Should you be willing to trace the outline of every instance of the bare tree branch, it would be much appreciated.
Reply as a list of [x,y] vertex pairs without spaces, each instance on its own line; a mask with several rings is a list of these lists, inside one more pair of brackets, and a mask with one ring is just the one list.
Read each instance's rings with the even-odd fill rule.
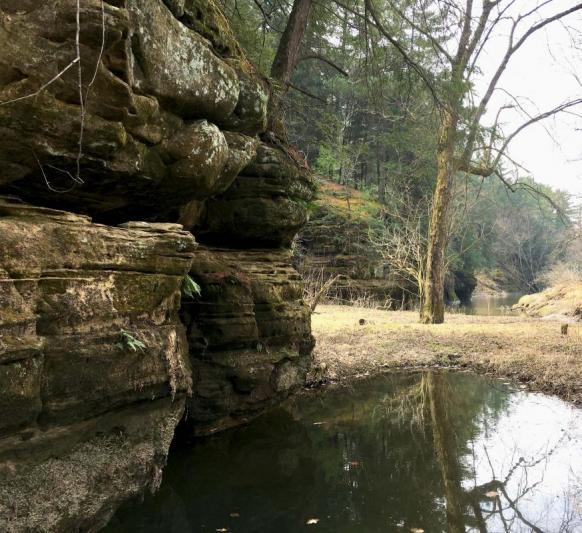
[[574,6],[545,19],[532,26],[514,43],[515,32],[519,23],[522,19],[518,19],[514,22],[510,33],[508,45],[506,52],[492,78],[475,114],[463,156],[464,159],[469,159],[472,151],[480,121],[484,114],[487,106],[501,77],[505,71],[512,57],[523,45],[529,38],[543,28],[552,23],[558,21],[575,12],[582,10],[582,3],[579,3]]
[[323,62],[327,64],[336,70],[345,77],[349,79],[349,73],[345,70],[326,57],[319,54],[307,54],[309,55],[302,56],[299,60],[299,62],[310,60],[318,60]]
[[509,135],[506,138],[499,151],[499,153],[494,163],[494,167],[499,163],[507,147],[516,136],[529,126],[545,119],[551,117],[572,107],[582,104],[582,98],[577,98],[579,99],[572,100],[559,105],[554,108],[533,117],[521,125]]
[[327,105],[327,101],[323,98],[307,91],[307,90],[297,86],[290,82],[287,82],[287,85],[291,88],[310,98],[317,100]]

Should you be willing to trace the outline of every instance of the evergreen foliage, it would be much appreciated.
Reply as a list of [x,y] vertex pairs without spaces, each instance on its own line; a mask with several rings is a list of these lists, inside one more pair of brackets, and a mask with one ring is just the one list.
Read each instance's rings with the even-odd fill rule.
[[[375,213],[374,229],[392,233],[395,227],[422,211],[419,231],[428,232],[431,199],[435,185],[438,117],[433,93],[388,40],[352,10],[363,11],[363,3],[316,2],[312,8],[291,87],[285,98],[285,115],[290,141],[300,149],[319,176],[366,193],[384,207]],[[540,289],[540,275],[562,256],[570,224],[571,200],[568,195],[541,185],[528,176],[514,176],[515,191],[511,192],[495,175],[484,178],[458,171],[450,236],[446,254],[449,272],[475,273],[480,270],[501,271],[509,287],[529,292]],[[456,31],[448,27],[446,14],[435,11],[423,14],[422,27],[430,32],[430,37],[406,35],[395,10],[414,12],[414,2],[406,0],[381,3],[384,24],[397,39],[414,43],[408,52],[413,60],[432,76],[430,81],[438,95],[472,94],[472,86],[454,87],[438,51],[439,42],[444,48]],[[290,11],[290,5],[273,0],[224,0],[224,9],[248,55],[267,76]],[[476,112],[467,98],[461,113],[467,120]],[[481,128],[476,134],[484,140],[500,133]],[[457,141],[461,150],[468,132],[461,130]]]

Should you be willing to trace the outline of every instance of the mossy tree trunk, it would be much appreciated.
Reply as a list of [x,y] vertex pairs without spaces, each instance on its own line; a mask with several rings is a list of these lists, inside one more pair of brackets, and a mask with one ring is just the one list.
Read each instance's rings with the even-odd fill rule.
[[444,322],[444,279],[446,267],[445,262],[445,255],[449,232],[451,208],[453,197],[455,170],[454,163],[454,153],[457,133],[458,117],[455,106],[448,105],[442,108],[437,153],[437,176],[432,206],[424,284],[420,315],[421,322],[429,324],[438,324]]

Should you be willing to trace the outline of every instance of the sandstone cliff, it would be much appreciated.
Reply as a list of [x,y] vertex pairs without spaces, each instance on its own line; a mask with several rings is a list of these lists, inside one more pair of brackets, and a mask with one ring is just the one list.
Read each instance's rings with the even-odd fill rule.
[[[0,0],[0,195],[0,292],[0,530],[98,530],[123,499],[157,484],[178,421],[190,435],[209,433],[250,419],[303,385],[312,346],[309,312],[302,299],[301,279],[291,266],[289,245],[307,219],[307,205],[315,191],[308,170],[266,131],[269,88],[236,43],[220,10],[209,0],[81,0],[78,13],[76,0]],[[199,296],[182,299],[180,290],[187,274],[202,288]]]
[[321,181],[309,222],[297,236],[295,250],[295,263],[299,271],[312,283],[317,285],[329,278],[340,276],[330,289],[328,297],[338,302],[364,301],[391,308],[407,305],[411,295],[415,294],[415,287],[402,287],[403,283],[392,276],[388,265],[371,243],[369,232],[382,226],[381,218],[382,206],[359,191],[328,181]]
[[196,386],[189,402],[186,426],[196,434],[213,432],[245,421],[297,390],[305,381],[310,362],[313,342],[310,330],[310,313],[302,298],[303,287],[300,276],[290,265],[290,253],[285,250],[241,250],[204,248],[196,254],[192,270],[201,287],[201,297],[195,301],[183,303],[183,321],[186,326]]
[[88,218],[50,209],[36,208],[8,198],[0,199],[0,446],[0,531],[71,531],[84,524],[103,522],[115,508],[115,504],[156,482],[192,382],[185,333],[178,317],[181,285],[191,263],[195,246],[193,237],[174,224],[127,224],[123,229],[92,224]]

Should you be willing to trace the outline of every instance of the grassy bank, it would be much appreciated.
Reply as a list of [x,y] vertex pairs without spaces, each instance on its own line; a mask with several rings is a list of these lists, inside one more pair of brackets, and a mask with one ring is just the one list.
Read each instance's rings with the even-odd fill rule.
[[560,333],[560,322],[521,317],[490,317],[449,314],[444,325],[421,325],[415,312],[384,311],[354,307],[329,305],[318,307],[312,318],[313,331],[316,338],[315,363],[311,378],[313,384],[331,381],[341,382],[385,370],[444,367],[471,370],[508,378],[529,388],[556,395],[582,405],[582,325],[570,325],[567,337]]
[[515,307],[520,309],[528,315],[536,317],[543,317],[547,320],[560,320],[564,322],[576,322],[582,315],[582,283],[580,280],[568,281],[564,281],[553,285],[541,292],[524,296],[519,301]]

